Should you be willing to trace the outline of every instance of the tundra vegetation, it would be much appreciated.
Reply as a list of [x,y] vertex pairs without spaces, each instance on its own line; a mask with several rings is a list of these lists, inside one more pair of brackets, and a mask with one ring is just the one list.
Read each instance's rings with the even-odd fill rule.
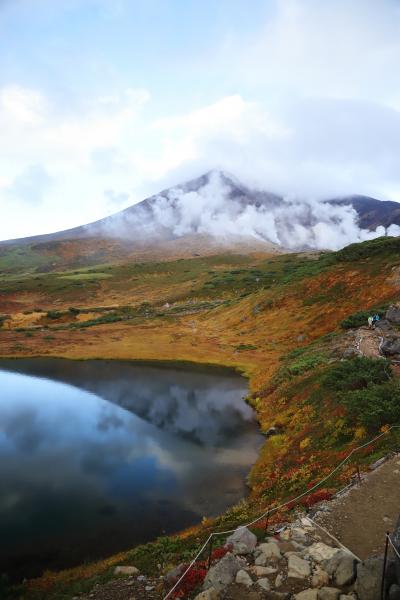
[[[62,242],[44,247],[3,248],[0,253],[0,345],[2,357],[55,356],[77,359],[104,358],[182,362],[224,365],[236,368],[249,378],[250,391],[247,401],[255,408],[262,432],[276,427],[276,435],[268,437],[249,476],[249,496],[217,518],[210,519],[174,537],[168,537],[94,564],[88,564],[58,574],[48,573],[15,591],[18,598],[64,599],[110,577],[113,565],[127,560],[149,575],[166,570],[171,565],[187,560],[210,531],[237,525],[311,487],[332,470],[349,451],[400,420],[400,389],[397,370],[384,359],[353,356],[345,351],[355,347],[356,328],[363,325],[371,312],[382,314],[388,305],[400,299],[400,238],[382,238],[350,246],[338,252],[317,253],[196,256],[164,261],[135,261],[116,252],[105,262],[105,254],[94,254],[98,246],[90,241]],[[355,469],[355,459],[302,501],[306,507],[332,494],[334,490],[347,484]],[[360,462],[376,459],[400,442],[396,429],[357,456]],[[281,512],[273,517],[277,522],[285,516]],[[90,245],[84,265],[85,243]],[[253,531],[261,534],[264,523]]]

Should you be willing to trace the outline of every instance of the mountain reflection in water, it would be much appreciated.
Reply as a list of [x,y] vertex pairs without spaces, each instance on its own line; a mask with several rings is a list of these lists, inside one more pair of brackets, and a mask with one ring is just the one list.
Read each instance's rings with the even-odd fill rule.
[[203,515],[217,514],[246,494],[245,477],[256,458],[261,439],[251,409],[241,400],[246,391],[246,381],[233,374],[168,369],[113,361],[93,361],[81,362],[53,359],[0,361],[0,540],[0,572],[8,572],[15,577],[36,575],[46,568],[59,568],[116,552],[199,521]]

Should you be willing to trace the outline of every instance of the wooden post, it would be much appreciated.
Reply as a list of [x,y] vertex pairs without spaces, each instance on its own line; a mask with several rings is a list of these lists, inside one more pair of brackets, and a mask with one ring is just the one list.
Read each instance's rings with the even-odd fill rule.
[[265,535],[269,534],[268,533],[269,521],[269,510],[268,510],[266,518],[265,531]]
[[211,563],[212,554],[213,542],[213,537],[211,537],[209,544],[209,548],[208,565],[208,570],[210,569]]
[[361,481],[361,476],[359,466],[357,463],[357,476],[359,484],[361,485],[362,479]]
[[387,560],[388,551],[389,539],[389,531],[387,531],[386,534],[385,545],[384,558],[382,574],[381,587],[381,600],[385,600],[385,576]]

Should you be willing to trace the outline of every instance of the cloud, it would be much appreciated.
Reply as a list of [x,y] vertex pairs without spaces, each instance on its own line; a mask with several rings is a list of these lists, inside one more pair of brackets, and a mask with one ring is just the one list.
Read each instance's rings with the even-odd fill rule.
[[[158,85],[157,92],[137,87],[107,85],[92,98],[78,95],[67,108],[56,101],[52,91],[12,82],[0,88],[0,208],[8,223],[0,223],[0,238],[61,229],[91,221],[207,170],[217,168],[233,173],[248,184],[286,195],[317,198],[356,193],[400,201],[400,79],[395,76],[400,62],[400,6],[395,0],[356,0],[350,3],[346,0],[276,0],[265,4],[265,19],[251,29],[229,28],[229,18],[217,45],[190,60],[191,75],[198,78],[202,93],[191,92],[186,81],[188,64],[183,60],[166,77],[146,63]],[[32,165],[37,165],[52,178],[52,187],[45,190],[40,211],[33,193],[31,213],[25,224],[21,222],[18,203],[11,203],[6,189],[26,173]],[[177,101],[163,103],[163,85]],[[112,18],[123,18],[123,1]],[[174,113],[170,106],[180,106]]]
[[378,237],[387,234],[400,235],[400,227],[392,225],[387,232],[381,225],[374,231],[361,229],[357,222],[357,212],[350,206],[333,204],[310,197],[299,197],[287,196],[282,199],[259,197],[256,192],[248,190],[217,172],[212,172],[204,186],[194,191],[188,191],[180,187],[173,189],[166,194],[158,196],[153,207],[154,224],[170,229],[176,237],[192,233],[206,234],[216,237],[219,241],[243,238],[251,238],[261,241],[268,241],[290,249],[327,249],[336,250],[348,244]]

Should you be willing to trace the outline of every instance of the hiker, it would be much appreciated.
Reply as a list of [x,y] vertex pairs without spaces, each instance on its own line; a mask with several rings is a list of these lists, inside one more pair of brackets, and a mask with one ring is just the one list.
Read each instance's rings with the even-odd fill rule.
[[372,329],[373,328],[374,318],[371,316],[369,316],[368,319],[368,323],[369,329]]
[[380,318],[379,314],[375,314],[373,318],[373,322],[375,323],[379,321],[380,319]]

